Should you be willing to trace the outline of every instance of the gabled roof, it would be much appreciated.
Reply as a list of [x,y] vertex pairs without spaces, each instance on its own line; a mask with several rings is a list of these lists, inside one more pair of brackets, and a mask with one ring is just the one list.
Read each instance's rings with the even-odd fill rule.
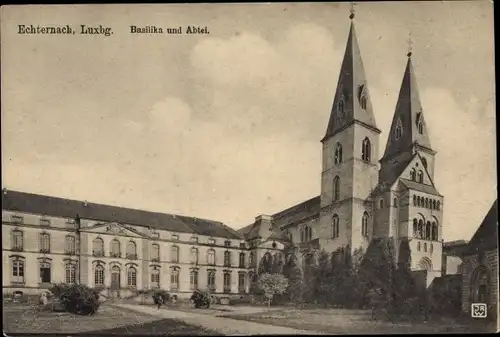
[[317,196],[277,213],[273,215],[273,220],[276,225],[280,228],[287,225],[299,222],[302,220],[319,215],[321,205],[320,203],[321,199],[320,196]]
[[407,189],[414,190],[437,196],[441,196],[434,186],[420,183],[408,179],[402,178],[398,179]]
[[[424,116],[421,102],[419,97],[419,93],[411,59],[411,53],[409,55],[398,98],[383,158],[389,157],[393,154],[409,150],[416,143],[428,149],[432,149]],[[401,138],[396,139],[396,127],[400,121],[402,128],[402,133]],[[422,124],[423,132],[419,134],[418,127],[419,120]]]
[[[342,63],[330,118],[326,133],[323,140],[328,139],[344,128],[355,122],[358,122],[369,127],[376,132],[380,133],[376,125],[375,116],[373,112],[368,90],[367,82],[353,21],[352,20],[344,56]],[[342,99],[344,103],[344,114],[339,116],[339,103]],[[366,106],[361,108],[361,96],[366,100]]]
[[74,218],[78,215],[81,219],[86,219],[109,222],[114,222],[139,226],[148,227],[176,232],[194,233],[202,235],[227,238],[242,239],[241,234],[225,225],[221,222],[191,217],[168,214],[127,208],[80,201],[15,191],[4,191],[2,198],[2,209],[14,211],[55,216],[67,218]]
[[495,249],[498,250],[498,200],[495,201],[480,225],[478,229],[468,244],[468,248],[465,254],[468,255],[475,254],[478,252]]

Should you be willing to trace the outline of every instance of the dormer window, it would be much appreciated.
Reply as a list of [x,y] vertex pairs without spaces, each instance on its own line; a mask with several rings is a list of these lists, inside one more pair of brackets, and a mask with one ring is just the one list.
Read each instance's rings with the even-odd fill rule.
[[403,128],[402,123],[400,119],[398,119],[396,126],[395,132],[395,136],[396,140],[400,140],[398,139],[402,138],[403,132]]
[[418,132],[419,134],[423,134],[423,124],[421,112],[417,114],[417,121],[416,121]]
[[364,95],[362,95],[360,99],[360,105],[363,110],[367,109],[366,108],[367,102],[366,96]]
[[345,112],[345,103],[344,96],[342,95],[337,105],[338,116],[343,117]]

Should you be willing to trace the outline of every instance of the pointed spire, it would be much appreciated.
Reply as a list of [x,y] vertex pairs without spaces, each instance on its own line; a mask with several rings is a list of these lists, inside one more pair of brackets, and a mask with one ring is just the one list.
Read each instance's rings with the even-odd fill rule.
[[325,136],[322,141],[326,140],[353,123],[358,122],[370,128],[376,132],[380,133],[376,125],[368,90],[367,83],[360,51],[357,39],[353,20],[354,16],[354,4],[352,4],[350,13],[351,24],[344,56],[340,72],[332,109],[328,126]]
[[383,159],[388,158],[403,151],[408,151],[413,149],[415,144],[432,151],[432,149],[423,113],[422,105],[419,96],[419,92],[411,58],[411,51],[407,54],[408,58],[406,68],[404,73],[397,103]]

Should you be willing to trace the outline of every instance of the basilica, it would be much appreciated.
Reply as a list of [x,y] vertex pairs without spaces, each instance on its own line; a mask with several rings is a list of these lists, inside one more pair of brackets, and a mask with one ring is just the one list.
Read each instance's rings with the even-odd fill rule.
[[259,261],[266,254],[280,254],[291,247],[299,259],[305,249],[333,251],[340,247],[366,248],[372,239],[391,236],[396,240],[396,251],[400,243],[407,240],[411,250],[412,270],[425,272],[427,285],[441,275],[442,253],[443,199],[435,186],[434,177],[436,152],[432,147],[413,68],[411,51],[407,55],[406,69],[402,69],[402,81],[384,154],[378,159],[380,134],[372,104],[352,14],[349,34],[328,124],[321,140],[322,151],[321,190],[318,196],[272,215],[259,215],[252,224],[235,231],[222,222],[157,212],[152,212],[3,189],[2,197],[2,220],[3,286],[4,292],[36,293],[56,282],[81,283],[122,295],[142,289],[163,288],[179,296],[189,296],[194,289],[207,288],[217,293],[233,297],[248,293]]

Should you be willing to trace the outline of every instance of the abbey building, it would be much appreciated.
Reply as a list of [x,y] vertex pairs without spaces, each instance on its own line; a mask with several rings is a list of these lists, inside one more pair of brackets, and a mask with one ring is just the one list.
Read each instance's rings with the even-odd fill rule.
[[318,196],[275,214],[258,216],[253,224],[236,231],[220,222],[162,213],[151,212],[7,190],[2,192],[2,222],[3,284],[4,292],[36,293],[56,282],[82,283],[125,296],[127,292],[143,289],[162,288],[180,296],[189,296],[193,289],[207,288],[216,293],[238,296],[249,292],[258,263],[265,254],[281,255],[284,249],[292,249],[299,258],[303,249],[325,249],[328,253],[340,247],[365,248],[373,238],[391,236],[399,243],[408,239],[412,257],[412,269],[426,271],[428,284],[435,276],[441,276],[442,246],[443,198],[436,189],[434,179],[436,153],[432,147],[409,52],[384,155],[378,160],[380,131],[377,126],[354,25],[352,21],[327,129],[322,139],[321,190]]

